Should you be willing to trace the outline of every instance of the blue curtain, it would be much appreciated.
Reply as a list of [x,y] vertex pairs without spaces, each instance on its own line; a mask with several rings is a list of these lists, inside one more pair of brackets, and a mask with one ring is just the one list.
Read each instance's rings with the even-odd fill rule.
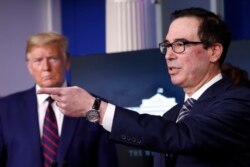
[[235,40],[249,40],[250,38],[250,1],[248,0],[237,0],[239,1],[233,0],[224,0],[224,4],[225,20],[228,24],[232,33],[232,39]]
[[71,55],[75,56],[88,54],[99,53],[105,53],[105,0],[61,0],[62,25],[62,33],[68,38],[69,42],[69,51]]

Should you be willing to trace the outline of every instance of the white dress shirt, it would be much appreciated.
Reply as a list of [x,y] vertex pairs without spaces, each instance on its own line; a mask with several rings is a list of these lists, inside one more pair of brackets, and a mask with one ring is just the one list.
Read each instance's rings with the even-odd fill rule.
[[[107,131],[111,132],[113,122],[115,111],[116,106],[112,104],[108,103],[108,105],[105,113],[103,118],[102,125]],[[219,73],[208,82],[205,84],[192,95],[192,97],[188,97],[185,93],[185,101],[188,98],[192,98],[196,100],[211,86],[215,83],[221,79],[222,79],[222,75],[223,74]]]
[[[46,99],[50,96],[47,94],[37,94],[37,99],[38,113],[39,127],[40,131],[40,135],[42,138],[43,128],[44,120],[46,112],[46,110],[48,106],[48,101]],[[59,108],[57,107],[55,102],[53,102],[52,105],[52,107],[54,111],[56,117],[58,128],[59,137],[61,134],[62,127],[64,115],[60,112]],[[40,90],[38,89],[42,88],[38,85],[36,85],[36,90]],[[65,81],[62,87],[66,87],[67,85],[67,84]]]

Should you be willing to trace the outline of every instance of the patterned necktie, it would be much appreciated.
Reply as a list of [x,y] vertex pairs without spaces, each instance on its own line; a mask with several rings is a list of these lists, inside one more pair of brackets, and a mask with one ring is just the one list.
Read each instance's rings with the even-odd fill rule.
[[42,145],[43,163],[43,167],[48,167],[55,163],[57,158],[57,152],[59,141],[58,129],[55,114],[52,107],[53,100],[50,96],[47,100],[48,101],[48,105],[45,116],[43,128],[42,141]]
[[182,119],[189,114],[189,112],[191,109],[196,100],[192,98],[190,98],[186,100],[181,109],[177,118],[176,122],[180,121]]

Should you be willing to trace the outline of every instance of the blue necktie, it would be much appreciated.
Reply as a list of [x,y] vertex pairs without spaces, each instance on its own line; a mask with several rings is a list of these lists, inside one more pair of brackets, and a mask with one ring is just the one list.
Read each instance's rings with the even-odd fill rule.
[[58,128],[56,119],[55,114],[52,107],[53,100],[50,96],[47,100],[48,101],[48,105],[45,116],[43,128],[42,143],[43,164],[43,167],[48,167],[55,163],[57,159],[57,153],[59,142]]
[[182,119],[189,114],[190,111],[192,107],[196,100],[192,98],[190,98],[186,100],[181,109],[177,118],[176,122],[180,121]]

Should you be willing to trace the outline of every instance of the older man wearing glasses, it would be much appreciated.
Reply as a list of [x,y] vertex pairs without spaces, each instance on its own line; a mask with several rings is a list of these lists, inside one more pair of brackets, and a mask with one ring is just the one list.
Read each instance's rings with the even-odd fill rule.
[[165,56],[169,74],[171,78],[172,83],[182,88],[185,93],[185,101],[175,106],[162,116],[155,116],[144,114],[139,114],[100,100],[92,96],[87,92],[79,87],[63,88],[53,88],[40,90],[38,93],[49,93],[56,100],[59,107],[64,114],[75,117],[86,117],[91,121],[98,121],[106,130],[110,131],[110,138],[116,142],[157,152],[161,155],[162,164],[158,166],[185,167],[250,167],[250,92],[249,88],[236,86],[221,75],[221,66],[224,61],[230,42],[230,34],[226,24],[218,16],[211,12],[200,8],[189,8],[173,12],[173,18],[164,42],[159,44],[160,49]]

